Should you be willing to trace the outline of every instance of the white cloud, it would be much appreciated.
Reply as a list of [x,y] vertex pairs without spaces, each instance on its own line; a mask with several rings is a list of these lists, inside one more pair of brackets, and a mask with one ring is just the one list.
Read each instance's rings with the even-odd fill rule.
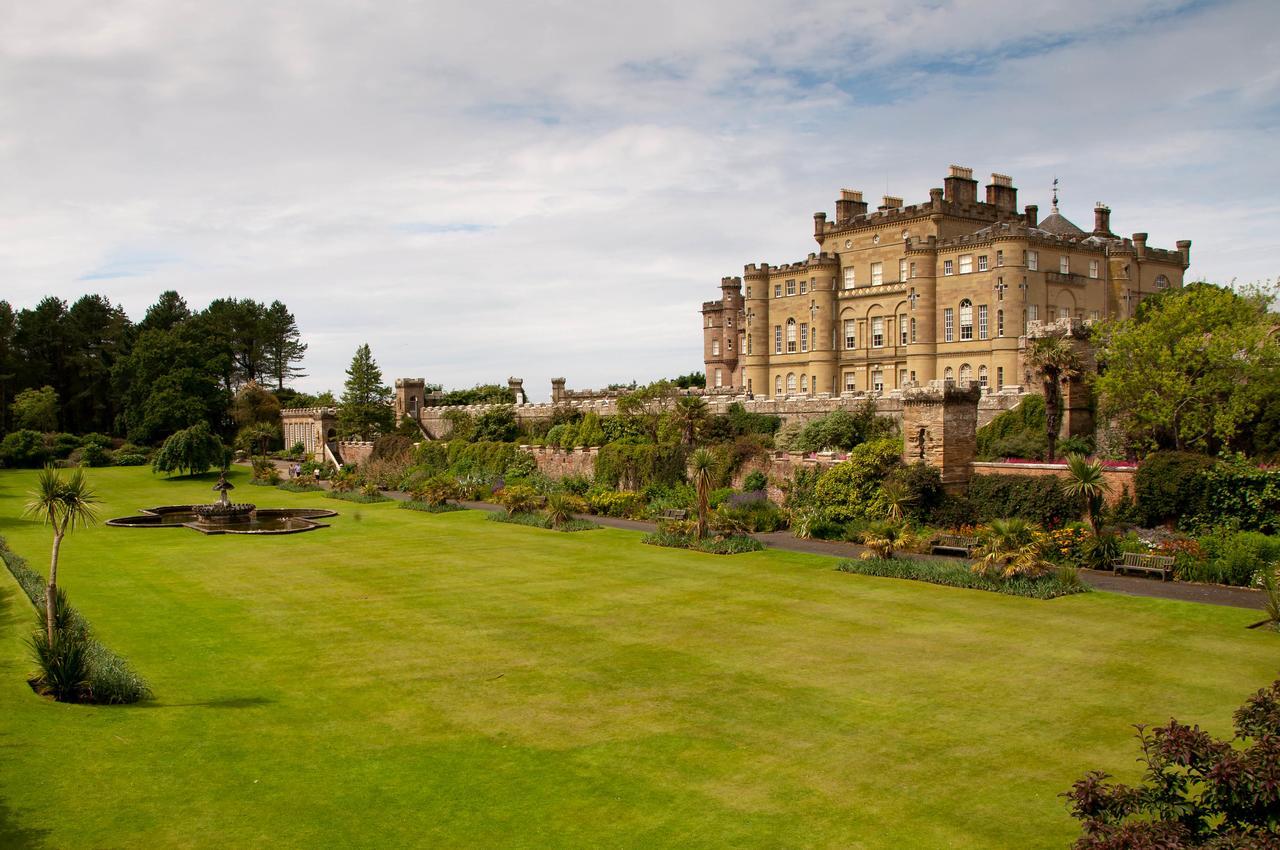
[[520,374],[537,397],[555,374],[580,387],[700,369],[699,305],[746,262],[797,260],[813,249],[810,217],[844,185],[922,200],[952,162],[1013,173],[1024,203],[1046,203],[1052,176],[1064,180],[1064,212],[1086,225],[1095,199],[1111,203],[1117,229],[1150,231],[1154,245],[1195,238],[1193,273],[1216,279],[1274,276],[1277,212],[1267,192],[1280,173],[1272,155],[1280,80],[1274,66],[1280,10],[1266,1],[1217,4],[1059,2],[795,4],[757,2],[628,4],[240,3],[11,4],[0,32],[0,268],[5,297],[23,307],[45,294],[106,293],[138,316],[162,289],[177,288],[195,305],[226,294],[287,301],[310,341],[307,387],[337,387],[354,345],[369,340],[387,376],[420,375],[455,386]]

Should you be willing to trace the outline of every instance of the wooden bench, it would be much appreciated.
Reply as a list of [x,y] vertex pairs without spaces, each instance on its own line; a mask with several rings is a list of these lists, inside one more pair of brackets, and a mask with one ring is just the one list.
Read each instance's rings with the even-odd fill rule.
[[972,550],[978,546],[978,539],[975,537],[955,535],[942,535],[932,543],[931,554],[955,555],[967,558],[972,556]]
[[687,519],[688,513],[686,510],[680,509],[669,509],[663,511],[659,518],[663,520],[671,520],[682,521]]
[[1159,574],[1164,582],[1172,579],[1174,560],[1174,556],[1166,556],[1136,553],[1124,553],[1122,557],[1117,559],[1112,563],[1115,574],[1121,575],[1134,571]]

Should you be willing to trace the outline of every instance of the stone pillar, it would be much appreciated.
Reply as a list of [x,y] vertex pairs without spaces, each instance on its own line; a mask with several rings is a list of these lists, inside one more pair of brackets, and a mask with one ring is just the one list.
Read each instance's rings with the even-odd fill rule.
[[933,380],[926,386],[905,389],[903,395],[904,463],[923,462],[940,470],[944,488],[950,492],[961,490],[966,486],[972,474],[972,464],[976,455],[977,418],[980,389],[975,381],[962,388],[949,380]]
[[551,400],[552,404],[558,404],[564,401],[567,397],[566,390],[566,379],[562,377],[551,379],[552,388],[551,395]]
[[528,403],[528,398],[523,388],[523,379],[515,377],[508,377],[508,387],[514,397],[516,404],[522,405]]

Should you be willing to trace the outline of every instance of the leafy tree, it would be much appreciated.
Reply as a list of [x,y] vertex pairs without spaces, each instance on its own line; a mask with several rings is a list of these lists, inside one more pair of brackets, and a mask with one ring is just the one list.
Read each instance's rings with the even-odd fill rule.
[[156,303],[149,307],[143,320],[139,325],[139,331],[154,330],[167,331],[191,318],[192,314],[185,300],[176,291],[170,290],[161,294]]
[[60,548],[63,538],[77,527],[96,522],[95,504],[99,501],[91,490],[82,470],[77,469],[66,478],[62,477],[57,469],[47,465],[38,477],[36,488],[31,494],[25,510],[26,515],[38,518],[51,527],[53,535],[49,576],[46,585],[46,602],[45,606],[47,647],[55,648],[55,610],[58,587],[57,583]]
[[[479,384],[469,389],[452,390],[442,396],[440,404],[450,406],[481,404],[513,404],[517,400],[513,391],[507,386],[495,384]],[[427,387],[426,391],[431,393],[431,388]]]
[[250,382],[242,387],[236,394],[232,404],[231,413],[235,422],[242,427],[257,423],[275,423],[279,421],[281,406],[276,396],[256,382]]
[[44,444],[43,433],[31,430],[17,430],[6,435],[0,443],[0,461],[5,467],[30,468],[41,466],[48,460],[49,452]]
[[265,311],[262,322],[265,348],[265,371],[274,383],[277,390],[283,389],[288,382],[306,376],[299,365],[308,347],[301,340],[301,335],[294,317],[283,303],[276,299]]
[[121,360],[113,370],[112,381],[120,400],[121,412],[117,418],[117,429],[124,432],[131,442],[152,443],[197,423],[215,422],[221,428],[231,398],[222,386],[220,376],[209,363],[217,358],[200,329],[191,323],[177,325],[169,330],[148,330],[141,334],[127,357]]
[[57,431],[58,396],[53,387],[47,385],[38,390],[28,389],[18,393],[12,404],[12,412],[14,424],[16,428],[48,432]]
[[241,429],[237,436],[237,444],[253,454],[256,448],[258,454],[265,456],[271,443],[280,438],[280,427],[274,423],[261,421],[250,423]]
[[476,420],[474,433],[472,437],[473,441],[506,442],[512,442],[517,438],[519,430],[514,408],[509,405],[499,405],[483,412]]
[[1047,451],[1050,462],[1056,457],[1056,447],[1062,419],[1062,384],[1080,376],[1082,365],[1079,355],[1063,337],[1050,336],[1035,339],[1027,351],[1026,359],[1029,366],[1041,376],[1045,402]]
[[659,433],[664,414],[675,395],[675,389],[668,381],[659,381],[620,396],[617,401],[618,418],[628,427],[645,436],[652,442],[659,443]]
[[373,358],[368,344],[362,344],[356,351],[350,366],[346,371],[347,377],[338,417],[338,433],[345,438],[358,437],[364,439],[372,439],[380,434],[390,432],[394,427],[394,414],[391,404],[391,389],[383,383],[382,373]]
[[200,474],[215,466],[225,466],[228,459],[226,449],[218,436],[211,431],[207,423],[199,422],[192,426],[172,434],[155,454],[152,463],[153,472],[161,472],[166,474],[193,475]]
[[1200,282],[1145,301],[1135,317],[1105,326],[1099,351],[1100,373],[1096,386],[1102,415],[1115,421],[1140,449],[1169,448],[1213,451],[1248,436],[1242,432],[1280,387],[1280,341],[1275,332],[1277,317],[1268,311],[1275,300],[1275,292],[1251,287],[1240,292]]
[[1280,679],[1251,696],[1234,715],[1235,739],[1221,740],[1196,726],[1189,726],[1172,719],[1165,725],[1153,728],[1138,724],[1137,735],[1146,767],[1143,783],[1137,786],[1108,783],[1109,776],[1101,771],[1090,771],[1065,794],[1073,816],[1082,823],[1084,834],[1073,846],[1078,850],[1265,850],[1280,847]]
[[1069,496],[1083,499],[1086,510],[1086,517],[1095,536],[1099,533],[1099,528],[1105,497],[1111,488],[1104,476],[1101,460],[1090,460],[1079,454],[1072,454],[1067,457],[1068,477],[1063,482],[1063,490]]
[[896,439],[878,439],[857,446],[850,452],[848,460],[822,472],[814,486],[813,493],[817,506],[821,507],[828,518],[836,522],[845,522],[856,519],[874,520],[884,516],[886,512],[881,486],[882,481],[901,461],[902,448],[901,441]]
[[672,384],[680,389],[701,388],[706,388],[706,377],[704,372],[695,371],[687,374],[678,376],[670,381]]

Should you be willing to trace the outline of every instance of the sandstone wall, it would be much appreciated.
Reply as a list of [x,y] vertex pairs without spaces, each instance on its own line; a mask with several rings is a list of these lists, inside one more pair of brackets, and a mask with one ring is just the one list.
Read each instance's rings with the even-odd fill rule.
[[[973,462],[973,474],[1011,474],[1037,477],[1052,476],[1064,479],[1068,476],[1066,463],[1023,463]],[[1106,498],[1107,504],[1114,504],[1122,495],[1126,487],[1130,497],[1134,495],[1137,469],[1136,465],[1131,467],[1109,468],[1104,470],[1103,479],[1110,485],[1111,489]]]
[[373,450],[374,443],[362,441],[337,441],[338,453],[344,463],[349,464],[358,464],[362,463],[370,458]]

